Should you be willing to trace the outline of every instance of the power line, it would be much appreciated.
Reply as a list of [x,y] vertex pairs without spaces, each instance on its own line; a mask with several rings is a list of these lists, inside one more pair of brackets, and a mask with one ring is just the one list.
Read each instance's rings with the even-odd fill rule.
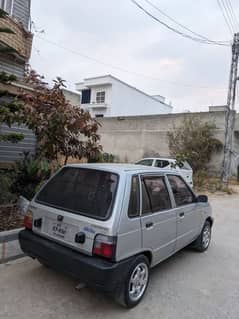
[[225,0],[225,2],[228,8],[228,10],[230,13],[231,19],[232,17],[232,21],[234,24],[234,26],[237,31],[239,31],[239,23],[236,15],[231,2],[230,0]]
[[220,0],[222,5],[224,9],[225,14],[227,15],[228,19],[229,22],[232,27],[234,34],[236,31],[236,30],[232,15],[229,8],[227,3],[225,2],[227,1],[221,0]]
[[192,30],[186,26],[179,22],[178,21],[167,14],[161,9],[150,1],[148,0],[143,0],[147,3],[163,15],[176,24],[187,31],[188,31],[198,37],[204,40],[211,42],[217,42],[226,43],[223,41],[213,41],[206,37]]
[[[205,89],[212,89],[211,87],[205,86],[194,86],[189,84],[178,82],[163,80],[159,78],[153,76],[147,75],[122,68],[121,66],[117,66],[100,60],[90,56],[84,54],[80,52],[62,45],[53,41],[49,39],[43,38],[36,34],[33,36],[52,45],[66,51],[71,53],[77,55],[94,62],[95,63],[103,65],[120,71],[126,73],[146,78],[149,78],[156,81],[159,81],[167,83],[170,85],[172,85],[190,88]],[[226,88],[220,87],[221,88],[218,87],[213,89],[217,90],[226,90]]]
[[221,0],[217,0],[217,1],[219,8],[221,11],[224,18],[224,20],[228,28],[230,34],[233,35],[234,32],[233,29],[232,25],[230,24],[230,20],[228,20],[228,18],[224,11],[223,7],[220,1]]
[[215,41],[209,41],[201,39],[197,37],[195,37],[180,31],[177,29],[172,27],[155,16],[148,11],[136,1],[134,0],[129,0],[147,15],[171,31],[172,31],[183,37],[200,43],[205,44],[218,45],[225,46],[229,46],[229,43],[222,43]]

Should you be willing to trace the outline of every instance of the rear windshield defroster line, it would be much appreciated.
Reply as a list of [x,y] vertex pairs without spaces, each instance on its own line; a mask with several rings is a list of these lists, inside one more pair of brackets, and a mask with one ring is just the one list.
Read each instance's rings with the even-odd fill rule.
[[97,219],[104,220],[108,219],[111,215],[118,185],[119,178],[118,174],[94,169],[70,167],[65,167],[56,174],[43,188],[36,197],[35,202],[48,206],[64,210],[75,214],[82,215]]

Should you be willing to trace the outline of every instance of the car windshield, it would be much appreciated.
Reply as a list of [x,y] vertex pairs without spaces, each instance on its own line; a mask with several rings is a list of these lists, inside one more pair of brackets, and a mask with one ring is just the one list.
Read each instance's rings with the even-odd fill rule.
[[42,189],[37,196],[35,201],[39,203],[68,211],[76,214],[83,215],[99,219],[105,219],[109,217],[112,211],[113,204],[117,188],[118,180],[118,175],[108,172],[97,170],[82,168],[66,167],[59,171]]
[[152,166],[153,162],[153,159],[143,159],[145,160],[141,160],[136,163],[138,165]]

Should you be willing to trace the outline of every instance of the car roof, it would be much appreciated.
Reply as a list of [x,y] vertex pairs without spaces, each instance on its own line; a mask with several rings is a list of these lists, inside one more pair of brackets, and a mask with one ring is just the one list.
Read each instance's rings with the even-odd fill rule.
[[139,162],[145,160],[164,160],[171,161],[175,161],[177,160],[173,158],[159,157],[146,157],[148,158],[143,158],[137,161]]
[[114,163],[88,163],[84,164],[70,164],[66,165],[66,167],[85,168],[91,169],[108,171],[116,173],[128,172],[133,173],[150,173],[163,172],[167,172],[172,174],[172,170],[171,170],[149,166],[139,165],[134,164]]

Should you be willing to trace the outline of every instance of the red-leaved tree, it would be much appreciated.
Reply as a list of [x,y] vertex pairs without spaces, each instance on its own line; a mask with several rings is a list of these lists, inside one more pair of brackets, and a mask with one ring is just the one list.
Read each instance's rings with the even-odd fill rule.
[[25,82],[33,89],[27,93],[22,91],[19,97],[25,104],[24,111],[24,121],[29,128],[33,130],[37,138],[38,150],[39,154],[51,160],[58,160],[59,156],[64,156],[66,164],[69,157],[80,159],[84,157],[89,158],[96,158],[100,152],[102,148],[99,142],[100,137],[97,132],[99,125],[97,121],[90,116],[90,114],[79,107],[71,105],[66,99],[61,88],[65,87],[64,82],[60,77],[53,81],[53,86],[51,87],[45,82],[43,77],[38,74],[33,70],[29,69],[26,75]]

